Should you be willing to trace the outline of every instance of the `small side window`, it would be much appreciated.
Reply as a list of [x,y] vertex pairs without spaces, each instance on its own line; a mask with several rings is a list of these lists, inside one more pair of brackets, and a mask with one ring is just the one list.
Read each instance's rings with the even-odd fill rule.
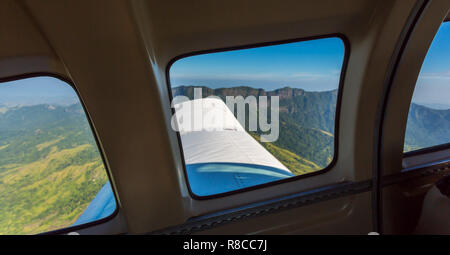
[[450,45],[450,22],[444,22],[441,26],[436,35],[424,61],[415,89],[409,112],[406,130],[404,146],[404,152],[409,152],[441,145],[450,144]]
[[73,88],[61,80],[50,77],[35,77],[13,81],[0,83],[0,234],[36,234],[96,221],[112,214],[116,209],[115,199],[94,137],[82,106]]
[[187,178],[193,195],[200,197],[210,197],[299,176],[317,173],[330,167],[336,155],[335,131],[340,82],[346,48],[342,39],[337,37],[325,38],[296,42],[199,54],[179,59],[171,65],[169,75],[173,99],[172,104],[175,114],[172,119],[172,126],[179,134],[182,147]]

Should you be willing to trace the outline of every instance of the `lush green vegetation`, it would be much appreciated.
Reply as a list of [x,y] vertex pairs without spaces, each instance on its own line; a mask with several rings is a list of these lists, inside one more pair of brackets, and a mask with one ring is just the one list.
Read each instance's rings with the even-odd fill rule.
[[[321,169],[318,165],[313,162],[307,160],[290,151],[286,149],[281,148],[277,146],[272,143],[261,143],[265,149],[278,159],[278,160],[295,174],[300,175],[312,172]],[[260,140],[258,135],[252,133],[252,136],[258,141]]]
[[0,115],[0,234],[33,234],[58,229],[72,225],[107,181],[106,173],[88,123],[80,103],[65,107],[61,106],[41,105],[6,108]]

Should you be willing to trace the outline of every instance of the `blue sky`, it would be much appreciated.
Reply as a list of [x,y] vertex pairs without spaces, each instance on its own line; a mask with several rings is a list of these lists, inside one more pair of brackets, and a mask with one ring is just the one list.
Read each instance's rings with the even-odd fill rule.
[[414,93],[413,101],[417,103],[440,108],[450,108],[450,22],[445,22],[440,28],[432,43],[422,66]]
[[337,89],[345,51],[344,43],[338,37],[278,45],[208,54],[198,55],[178,60],[172,66],[170,70],[171,85],[174,87],[182,85],[201,85],[213,88],[240,86],[247,86],[271,90],[286,86],[305,89],[311,91],[323,91]]
[[18,105],[50,104],[57,104],[66,105],[78,102],[78,98],[75,92],[70,85],[58,79],[51,77],[35,77],[33,78],[29,78],[8,82],[0,83],[0,106],[5,104],[13,106]]

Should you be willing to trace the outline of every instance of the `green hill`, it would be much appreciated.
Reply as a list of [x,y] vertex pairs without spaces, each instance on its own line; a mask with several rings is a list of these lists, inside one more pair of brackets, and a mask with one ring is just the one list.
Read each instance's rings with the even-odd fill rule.
[[65,106],[40,105],[9,108],[0,115],[0,234],[33,234],[61,228],[72,225],[107,181],[107,176],[88,123],[80,104]]
[[[279,160],[282,164],[292,171],[295,175],[300,175],[312,172],[321,169],[318,165],[310,161],[305,159],[290,151],[286,149],[281,148],[271,143],[261,143],[263,147]],[[255,134],[251,134],[255,139],[255,140],[259,141],[259,136]]]
[[450,109],[444,110],[439,110],[412,103],[410,108],[405,137],[405,146],[404,151],[409,151],[433,146],[448,143],[450,143]]

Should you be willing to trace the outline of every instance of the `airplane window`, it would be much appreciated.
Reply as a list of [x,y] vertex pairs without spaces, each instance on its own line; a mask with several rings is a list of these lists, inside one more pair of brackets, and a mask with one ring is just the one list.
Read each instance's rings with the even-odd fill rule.
[[432,43],[422,66],[416,85],[409,111],[406,130],[404,146],[404,152],[408,152],[445,144],[450,144],[450,62],[448,61],[450,58],[450,22],[446,22],[441,25]]
[[178,132],[182,147],[186,173],[190,189],[194,196],[202,197],[221,194],[294,177],[316,174],[331,167],[336,154],[335,145],[336,118],[341,77],[346,49],[343,40],[337,36],[318,39],[203,53],[178,59],[170,66],[169,75],[172,97],[172,129]]
[[116,209],[115,199],[94,137],[82,106],[77,95],[70,85],[58,79],[50,77],[36,77],[0,83],[0,234],[33,234],[51,231],[95,221],[111,215]]

